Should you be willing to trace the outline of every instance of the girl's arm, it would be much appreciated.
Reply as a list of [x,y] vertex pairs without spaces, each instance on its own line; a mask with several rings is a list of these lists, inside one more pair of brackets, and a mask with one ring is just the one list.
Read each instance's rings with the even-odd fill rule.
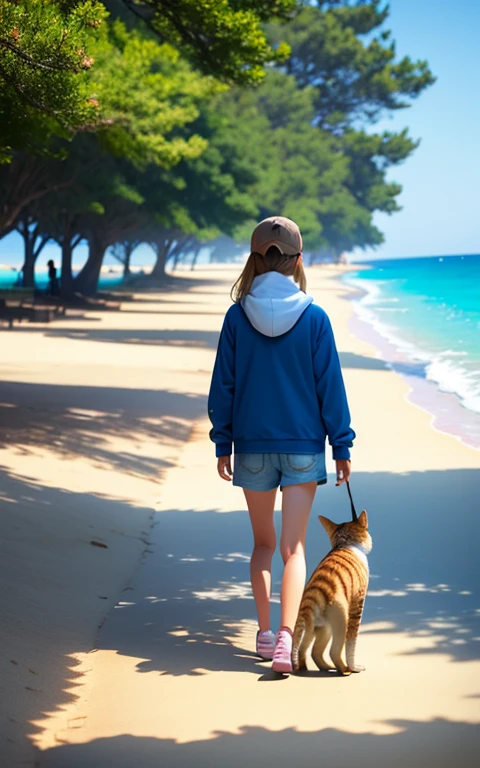
[[325,314],[321,329],[321,333],[317,341],[313,359],[316,387],[322,418],[325,425],[330,445],[332,446],[334,460],[351,458],[349,449],[353,444],[355,433],[350,426],[350,416],[340,363],[332,329],[329,319]]
[[210,432],[210,438],[216,445],[216,457],[230,456],[232,452],[232,429],[235,374],[235,335],[228,313],[225,318],[220,336],[208,400],[208,413],[213,426]]

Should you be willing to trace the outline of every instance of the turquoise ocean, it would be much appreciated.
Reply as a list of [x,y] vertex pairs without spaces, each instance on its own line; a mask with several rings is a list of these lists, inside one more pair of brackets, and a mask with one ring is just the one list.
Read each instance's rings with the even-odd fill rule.
[[[19,276],[19,273],[16,268],[0,268],[0,289],[7,289],[15,286]],[[122,284],[122,277],[117,273],[109,274],[107,273],[100,276],[99,285],[99,289],[104,290],[113,289]],[[35,270],[35,279],[36,287],[40,290],[46,289],[48,282],[48,271],[46,268],[42,269],[39,268]]]
[[390,349],[394,348],[405,362],[411,361],[411,366],[405,365],[403,370],[434,384],[439,391],[455,396],[461,406],[476,416],[480,413],[480,255],[379,260],[361,263],[359,271],[345,273],[344,281],[361,289],[363,293],[355,302],[358,317],[373,328],[376,336],[388,343]]

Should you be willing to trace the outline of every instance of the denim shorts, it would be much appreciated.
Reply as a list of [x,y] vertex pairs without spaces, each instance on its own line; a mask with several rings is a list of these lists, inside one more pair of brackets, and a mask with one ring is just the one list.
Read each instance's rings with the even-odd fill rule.
[[279,487],[281,491],[284,487],[314,481],[319,485],[327,482],[325,459],[325,453],[311,454],[254,453],[234,454],[233,485],[249,490],[266,491]]

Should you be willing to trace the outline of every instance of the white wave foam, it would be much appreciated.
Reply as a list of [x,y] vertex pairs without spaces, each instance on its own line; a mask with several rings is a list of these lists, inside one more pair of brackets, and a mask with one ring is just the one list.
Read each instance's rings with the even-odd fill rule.
[[399,298],[393,297],[384,297],[380,299],[382,304],[389,303],[397,303],[399,302]]
[[381,295],[380,289],[377,282],[369,281],[353,278],[344,278],[347,283],[363,291],[365,294],[360,301],[363,304],[374,304],[380,299]]
[[427,379],[434,381],[438,386],[441,391],[455,394],[460,397],[464,406],[476,412],[480,413],[480,371],[473,371],[459,365],[457,361],[451,361],[443,354],[432,361],[427,367],[426,371]]
[[[441,391],[457,395],[462,400],[462,405],[470,410],[480,413],[480,370],[471,370],[466,366],[468,354],[466,351],[449,349],[438,352],[430,351],[402,338],[400,329],[380,320],[378,315],[379,311],[388,312],[377,305],[386,300],[381,298],[381,281],[365,281],[352,279],[347,281],[367,291],[366,295],[354,302],[356,313],[358,317],[372,327],[381,337],[394,346],[398,353],[415,362],[421,362],[425,364],[425,374],[427,379],[435,383]],[[462,358],[463,366],[458,358]]]
[[384,307],[378,307],[377,306],[376,311],[380,312],[397,313],[403,314],[409,312],[409,308]]
[[448,357],[463,356],[467,356],[468,353],[465,351],[451,350],[449,349],[439,354],[439,357],[448,356]]

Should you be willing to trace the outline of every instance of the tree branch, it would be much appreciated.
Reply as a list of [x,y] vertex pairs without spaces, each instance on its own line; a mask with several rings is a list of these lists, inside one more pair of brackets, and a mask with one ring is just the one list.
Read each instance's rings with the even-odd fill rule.
[[33,249],[33,254],[35,261],[47,243],[50,239],[50,237],[46,235],[44,235],[40,240],[40,241],[36,248]]
[[67,129],[70,128],[60,118],[55,110],[50,109],[44,103],[40,102],[28,95],[26,95],[24,89],[16,82],[10,76],[0,64],[0,75],[6,83],[16,91],[28,105],[56,118],[61,126]]
[[[24,61],[31,67],[43,70],[55,72],[75,71],[77,70],[64,66],[64,67],[41,63],[36,61],[30,56],[23,51],[11,41],[0,38],[0,45],[12,51],[17,56]],[[63,44],[63,39],[60,43]]]

